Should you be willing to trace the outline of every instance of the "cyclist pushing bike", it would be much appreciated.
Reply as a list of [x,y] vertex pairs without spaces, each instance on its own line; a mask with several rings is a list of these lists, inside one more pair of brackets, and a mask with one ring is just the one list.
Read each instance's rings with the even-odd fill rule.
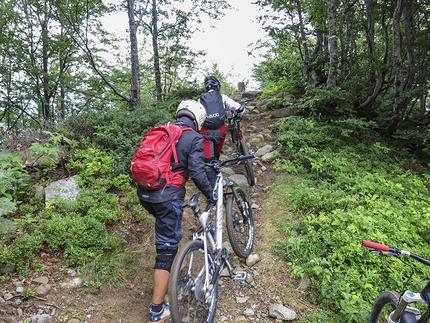
[[206,117],[206,111],[200,103],[194,100],[187,100],[180,103],[177,110],[175,124],[187,128],[183,132],[176,145],[178,164],[173,161],[171,163],[172,170],[183,177],[182,184],[166,186],[157,190],[148,190],[138,185],[137,194],[142,206],[155,217],[155,246],[157,255],[155,260],[154,275],[154,285],[151,308],[149,312],[149,323],[162,322],[170,318],[170,308],[164,301],[167,290],[171,267],[176,254],[178,250],[178,246],[182,236],[181,224],[183,211],[182,206],[185,195],[185,181],[190,177],[199,189],[210,202],[212,198],[212,188],[206,174],[203,152],[203,138],[199,133]]
[[[199,102],[205,107],[207,113],[207,117],[200,132],[204,138],[204,154],[205,162],[208,163],[215,159],[219,159],[227,131],[225,124],[226,115],[225,108],[235,111],[238,115],[243,115],[245,109],[243,106],[220,92],[221,85],[218,79],[214,76],[206,76],[204,82],[206,92],[199,98]],[[212,184],[214,183],[215,177],[213,170],[207,169],[208,177]]]

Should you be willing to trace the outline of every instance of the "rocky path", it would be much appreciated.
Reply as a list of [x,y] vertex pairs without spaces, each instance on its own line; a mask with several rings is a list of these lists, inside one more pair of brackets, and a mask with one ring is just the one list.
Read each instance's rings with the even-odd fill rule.
[[[147,313],[151,299],[152,287],[153,248],[152,225],[148,223],[140,223],[120,228],[127,231],[126,238],[134,253],[133,266],[140,268],[133,277],[119,287],[114,284],[107,284],[97,293],[90,292],[97,287],[70,268],[58,268],[50,270],[49,262],[58,264],[58,259],[53,259],[46,255],[46,263],[43,272],[23,279],[0,284],[0,323],[50,323],[57,322],[80,323],[136,323],[147,322]],[[248,187],[247,192],[251,201],[255,223],[256,239],[252,256],[256,259],[254,264],[248,266],[245,260],[239,259],[231,251],[230,260],[233,268],[241,268],[248,273],[248,280],[243,283],[234,282],[228,277],[221,278],[216,322],[282,322],[277,316],[287,315],[289,319],[293,319],[297,311],[301,311],[303,306],[296,303],[289,311],[281,296],[285,292],[291,293],[294,299],[299,300],[305,298],[298,289],[297,283],[288,278],[288,267],[270,253],[271,233],[275,224],[263,211],[268,199],[268,188],[274,183],[276,175],[270,163],[264,161],[263,157],[259,155],[254,166],[257,182],[253,188]],[[269,116],[260,114],[257,108],[250,106],[241,124],[245,135],[254,150],[272,144],[272,136],[269,125],[274,121]],[[195,223],[191,214],[184,214],[184,240]],[[234,150],[228,135],[224,148],[224,154],[228,157]],[[243,169],[232,169],[237,174],[243,173]],[[189,196],[195,188],[190,184],[189,189]]]

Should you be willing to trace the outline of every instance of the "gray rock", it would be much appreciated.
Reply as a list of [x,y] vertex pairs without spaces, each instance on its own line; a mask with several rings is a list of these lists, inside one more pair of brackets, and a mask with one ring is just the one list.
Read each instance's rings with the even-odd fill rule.
[[304,292],[308,290],[308,289],[311,284],[311,282],[309,278],[307,277],[303,277],[300,282],[299,286],[299,290]]
[[242,188],[247,189],[249,188],[248,180],[247,180],[246,176],[239,174],[236,174],[228,176],[228,180],[232,181],[234,184]]
[[255,156],[257,157],[261,157],[270,152],[273,150],[273,146],[271,145],[266,145],[260,148],[255,152]]
[[76,200],[78,194],[80,190],[80,188],[76,181],[77,175],[68,178],[53,182],[45,188],[45,202],[47,202],[54,199],[59,198],[66,200],[72,201]]
[[50,315],[46,314],[37,314],[29,317],[27,320],[30,323],[53,323],[56,321]]
[[43,284],[47,284],[49,280],[48,277],[42,276],[40,277],[38,277],[32,280],[33,283]]
[[245,308],[244,315],[250,317],[248,316],[252,316],[254,315],[254,311],[252,309],[248,308],[246,310]]
[[49,292],[50,291],[52,286],[49,284],[41,284],[35,288],[35,292],[37,296],[46,296]]
[[39,185],[35,187],[35,196],[41,198],[45,198],[45,191],[43,186],[42,186]]
[[272,317],[286,321],[290,321],[296,319],[297,315],[293,310],[289,309],[284,306],[280,304],[271,304],[269,307],[269,315]]
[[246,302],[248,299],[248,297],[236,297],[236,302],[240,304],[246,303]]
[[259,255],[255,254],[250,254],[246,259],[246,264],[248,267],[252,267],[253,266],[257,263],[260,262],[260,258]]
[[262,161],[267,162],[271,161],[274,157],[274,153],[273,152],[269,152],[265,154],[261,157]]

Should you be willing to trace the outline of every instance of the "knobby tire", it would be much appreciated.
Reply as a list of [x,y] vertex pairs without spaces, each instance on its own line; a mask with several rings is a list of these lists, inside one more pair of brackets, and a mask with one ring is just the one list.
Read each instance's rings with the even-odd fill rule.
[[399,302],[400,296],[398,292],[392,291],[388,291],[381,293],[374,303],[371,311],[368,323],[376,323],[387,322],[390,314],[392,312],[397,308]]
[[228,196],[226,206],[226,227],[230,243],[236,255],[240,257],[245,258],[249,256],[252,250],[254,242],[254,223],[251,206],[244,190],[238,187],[235,188],[238,196],[237,202],[232,194]]
[[[245,168],[249,185],[254,186],[255,184],[255,178],[253,166],[252,161],[252,159],[248,159],[244,161],[245,163]],[[249,148],[244,138],[243,138],[239,141],[240,149],[239,148],[240,152],[242,155],[249,155]]]
[[[203,242],[199,240],[194,240],[186,243],[179,251],[174,260],[171,271],[168,289],[171,317],[173,323],[211,323],[214,321],[218,299],[218,280],[214,281],[213,288],[209,291],[205,291],[203,287],[205,280],[205,273]],[[209,263],[210,279],[212,279],[215,269],[215,265],[212,255],[208,253]]]

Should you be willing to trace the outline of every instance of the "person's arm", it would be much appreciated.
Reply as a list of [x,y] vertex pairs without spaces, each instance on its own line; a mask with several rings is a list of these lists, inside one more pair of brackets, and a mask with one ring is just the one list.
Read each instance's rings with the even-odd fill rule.
[[244,106],[243,106],[239,103],[235,101],[226,95],[222,94],[223,101],[225,106],[230,109],[231,112],[235,111],[238,115],[242,116],[244,112]]
[[188,168],[190,176],[194,183],[197,187],[205,196],[208,200],[212,200],[212,190],[211,185],[207,177],[206,173],[204,157],[203,146],[203,136],[199,135],[200,136],[196,136],[191,145],[188,160]]

